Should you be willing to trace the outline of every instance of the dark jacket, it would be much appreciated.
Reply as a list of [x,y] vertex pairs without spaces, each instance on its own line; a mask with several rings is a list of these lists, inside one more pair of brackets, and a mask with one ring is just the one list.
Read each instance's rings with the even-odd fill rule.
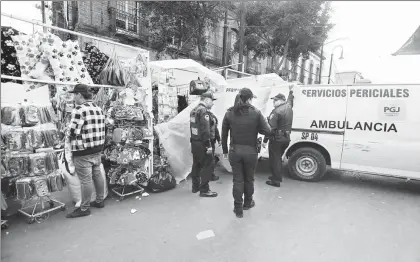
[[229,108],[227,112],[224,117],[222,124],[222,145],[223,153],[227,155],[228,151],[227,140],[229,132],[230,130],[230,145],[248,145],[253,147],[257,147],[257,139],[258,133],[265,135],[270,135],[271,130],[266,120],[259,110],[248,104],[246,104],[241,107],[240,114],[236,114],[233,109],[233,107]]
[[220,135],[218,128],[218,120],[217,118],[212,112],[208,111],[208,112],[210,116],[210,133],[211,141],[212,143],[216,142],[216,141],[220,143],[221,140]]
[[279,106],[273,109],[268,118],[268,122],[271,128],[273,135],[269,136],[265,136],[264,143],[271,139],[275,141],[290,141],[290,132],[292,128],[293,118],[293,99],[294,101],[293,91],[290,91],[286,103]]
[[211,141],[210,143],[211,138],[210,123],[210,116],[209,112],[206,107],[203,103],[201,103],[191,111],[190,116],[190,123],[191,141],[198,141],[203,142],[206,147],[211,147]]

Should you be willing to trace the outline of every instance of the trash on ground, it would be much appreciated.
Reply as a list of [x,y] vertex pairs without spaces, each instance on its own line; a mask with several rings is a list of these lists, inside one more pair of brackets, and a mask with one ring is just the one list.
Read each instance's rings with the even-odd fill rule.
[[138,199],[141,197],[137,196],[134,198]]
[[141,195],[144,197],[148,197],[150,195],[146,192],[145,192]]
[[198,240],[202,240],[208,238],[215,237],[215,235],[213,231],[211,230],[205,230],[207,231],[203,231],[197,234],[196,236]]
[[133,214],[137,212],[137,210],[135,209],[131,209],[131,214]]
[[277,197],[280,199],[282,199],[282,197],[280,196]]

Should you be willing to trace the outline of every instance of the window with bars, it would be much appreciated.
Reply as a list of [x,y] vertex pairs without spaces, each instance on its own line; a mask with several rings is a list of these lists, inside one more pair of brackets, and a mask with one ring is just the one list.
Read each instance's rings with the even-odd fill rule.
[[116,27],[119,29],[127,31],[138,34],[138,28],[140,3],[133,1],[117,1]]

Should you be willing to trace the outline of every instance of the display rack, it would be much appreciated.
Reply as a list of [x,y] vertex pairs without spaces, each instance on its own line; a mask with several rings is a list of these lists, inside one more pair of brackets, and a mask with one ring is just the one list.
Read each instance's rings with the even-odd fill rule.
[[[120,47],[128,49],[132,52],[134,57],[138,54],[143,54],[147,68],[147,74],[144,78],[145,83],[142,87],[146,94],[147,101],[145,101],[147,112],[150,117],[146,127],[153,132],[152,94],[150,66],[149,63],[149,51],[136,47],[123,44],[106,39],[64,29],[39,22],[30,20],[25,18],[9,14],[1,13],[1,15],[7,17],[34,25],[36,25],[78,36],[80,41],[85,42],[85,38],[93,41],[100,42],[115,47]],[[48,219],[51,212],[61,209],[61,210],[65,210],[65,204],[52,198],[51,196],[44,196],[42,197],[36,196],[36,201],[33,203],[34,198],[25,201],[22,208],[18,210],[19,213],[29,218],[29,223],[32,223],[36,221],[40,223]],[[38,79],[30,79],[5,75],[1,74],[1,78],[12,80],[19,80],[25,82],[33,82],[47,84],[52,84],[64,86],[73,86],[79,83],[70,82],[46,81]],[[148,141],[148,148],[150,151],[148,158],[147,170],[149,179],[153,173],[153,144],[154,136],[149,136],[142,139]],[[127,186],[120,186],[111,190],[122,199],[127,196],[144,192],[144,189],[133,190],[127,191]],[[119,86],[101,85],[89,84],[89,86],[103,88],[107,88],[120,90],[126,88],[125,86]]]
[[1,220],[1,229],[5,229],[9,228],[9,225],[6,223],[9,221],[5,220]]
[[[129,196],[137,194],[142,194],[144,191],[144,189],[138,185],[118,185],[112,188],[112,192],[119,196],[121,201],[126,197]],[[130,187],[135,187],[136,189],[131,188],[131,190]],[[128,188],[128,192],[127,190]]]
[[[25,201],[22,207],[17,211],[21,214],[29,218],[28,223],[31,224],[35,222],[41,223],[49,218],[50,213],[59,209],[63,211],[66,209],[65,204],[55,199],[50,196],[37,196],[36,202],[33,205],[31,200]],[[40,206],[42,210],[36,210]],[[56,203],[59,206],[55,206]],[[48,202],[48,207],[47,205]]]

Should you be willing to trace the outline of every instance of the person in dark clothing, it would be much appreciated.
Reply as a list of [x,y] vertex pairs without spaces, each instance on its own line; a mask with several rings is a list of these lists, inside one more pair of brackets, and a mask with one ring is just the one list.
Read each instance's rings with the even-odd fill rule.
[[198,106],[193,109],[190,114],[191,149],[193,157],[193,164],[191,172],[192,182],[192,192],[195,193],[200,191],[200,197],[216,197],[218,193],[210,191],[209,184],[210,179],[214,171],[214,163],[212,146],[211,141],[210,116],[209,111],[213,105],[214,98],[212,93],[205,93],[201,95],[201,100]]
[[280,183],[282,182],[282,158],[285,151],[288,147],[290,143],[290,135],[293,119],[293,91],[290,89],[289,95],[287,101],[284,95],[280,93],[274,97],[272,97],[274,108],[268,117],[268,121],[272,131],[272,136],[265,136],[263,147],[266,147],[267,140],[269,142],[269,165],[272,176],[270,176],[266,184],[276,187],[280,187]]
[[[216,165],[219,160],[217,156],[215,156],[215,150],[216,142],[220,145],[221,142],[220,135],[218,128],[218,120],[216,116],[212,113],[209,110],[208,112],[210,116],[210,134],[211,140],[212,152],[214,160],[214,165]],[[219,180],[219,177],[214,174],[214,171],[211,178],[211,181],[215,181]]]
[[[233,186],[234,212],[238,218],[243,217],[243,210],[247,210],[255,206],[255,201],[253,200],[254,188],[254,175],[258,158],[257,145],[257,139],[258,133],[265,135],[270,135],[270,128],[266,120],[263,116],[260,111],[251,105],[252,99],[255,97],[250,89],[244,88],[239,91],[234,107],[229,108],[223,119],[222,126],[222,144],[223,154],[225,159],[229,158],[233,173]],[[228,153],[227,139],[230,131],[230,149]]]

